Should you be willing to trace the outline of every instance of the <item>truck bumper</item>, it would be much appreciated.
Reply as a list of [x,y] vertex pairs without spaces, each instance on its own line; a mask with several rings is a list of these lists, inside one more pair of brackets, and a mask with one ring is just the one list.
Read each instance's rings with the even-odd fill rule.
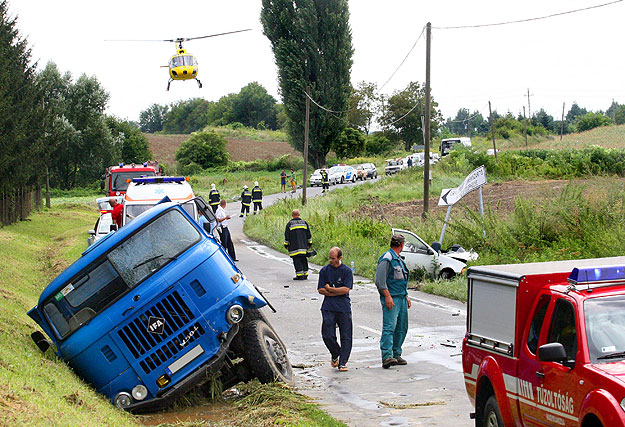
[[239,331],[239,325],[233,325],[219,349],[205,364],[201,366],[192,374],[170,387],[166,389],[161,390],[155,398],[130,405],[125,410],[134,413],[141,413],[157,411],[173,403],[175,399],[181,396],[187,392],[192,388],[203,383],[210,375],[215,373],[221,369],[228,349],[232,341]]

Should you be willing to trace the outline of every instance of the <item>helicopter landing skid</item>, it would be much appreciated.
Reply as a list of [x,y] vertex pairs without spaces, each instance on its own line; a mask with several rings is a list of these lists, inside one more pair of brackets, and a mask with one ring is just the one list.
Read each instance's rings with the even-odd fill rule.
[[174,80],[170,78],[167,85],[167,91],[169,91],[171,82]]
[[196,78],[197,84],[198,82],[198,87],[201,88],[202,88],[202,84],[199,79]]

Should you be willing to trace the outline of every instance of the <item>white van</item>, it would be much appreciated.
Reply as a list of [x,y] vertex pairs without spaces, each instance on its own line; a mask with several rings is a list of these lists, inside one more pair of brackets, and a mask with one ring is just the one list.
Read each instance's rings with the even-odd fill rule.
[[454,145],[459,144],[466,147],[472,147],[471,139],[468,137],[459,137],[455,138],[450,138],[441,140],[440,150],[441,156],[447,155],[453,147]]

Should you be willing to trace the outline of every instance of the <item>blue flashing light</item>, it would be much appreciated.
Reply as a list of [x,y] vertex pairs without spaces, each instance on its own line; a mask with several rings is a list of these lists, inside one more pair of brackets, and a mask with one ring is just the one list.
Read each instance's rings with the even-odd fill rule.
[[132,183],[133,182],[141,184],[158,183],[181,182],[186,181],[186,177],[171,177],[153,176],[150,177],[136,177],[132,179]]
[[119,163],[119,167],[123,167],[125,165],[123,163]]
[[574,268],[568,278],[568,281],[575,284],[610,281],[621,280],[625,280],[625,266],[610,266],[606,267],[594,267],[578,269],[580,268]]
[[146,163],[145,161],[143,164],[144,167],[147,167],[148,165],[147,161]]

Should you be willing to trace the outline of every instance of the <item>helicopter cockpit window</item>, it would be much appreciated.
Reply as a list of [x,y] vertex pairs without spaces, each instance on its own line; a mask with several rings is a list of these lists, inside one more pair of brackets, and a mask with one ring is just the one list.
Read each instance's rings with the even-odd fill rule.
[[192,66],[196,65],[196,61],[194,56],[190,55],[182,55],[180,56],[176,56],[172,58],[170,67],[191,66]]

